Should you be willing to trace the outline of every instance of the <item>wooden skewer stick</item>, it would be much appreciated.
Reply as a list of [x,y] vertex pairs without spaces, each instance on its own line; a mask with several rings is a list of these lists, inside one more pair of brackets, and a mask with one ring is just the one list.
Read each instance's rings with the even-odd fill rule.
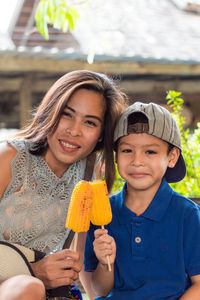
[[[110,258],[108,254],[106,257],[107,259],[108,269],[111,273],[111,269]],[[104,225],[102,225],[101,228],[104,229]]]
[[78,232],[75,232],[74,242],[73,249],[75,252],[77,248],[78,236]]

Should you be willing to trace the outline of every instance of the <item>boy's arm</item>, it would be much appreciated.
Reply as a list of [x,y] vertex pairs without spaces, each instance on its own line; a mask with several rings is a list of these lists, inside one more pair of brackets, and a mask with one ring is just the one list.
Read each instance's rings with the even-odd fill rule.
[[[109,232],[105,229],[97,229],[94,233],[95,239],[93,245],[95,254],[99,262],[98,263],[96,270],[93,272],[92,277],[92,285],[94,290],[98,295],[103,296],[107,296],[114,286],[114,263],[116,255],[116,246],[115,242],[113,238],[106,233]],[[107,260],[108,255],[110,260],[111,266],[111,271],[109,271],[108,266],[108,258]]]
[[97,267],[95,271],[92,274],[92,284],[93,288],[97,294],[104,297],[108,295],[114,286],[114,267],[112,263],[111,267],[111,271],[108,270],[108,266],[99,262]]
[[192,285],[191,286],[182,296],[182,297],[178,299],[181,300],[200,300],[200,275],[195,275],[190,277]]

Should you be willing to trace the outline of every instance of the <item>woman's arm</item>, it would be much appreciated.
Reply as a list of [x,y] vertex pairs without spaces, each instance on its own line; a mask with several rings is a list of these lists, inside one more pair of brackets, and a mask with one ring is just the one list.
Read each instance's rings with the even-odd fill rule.
[[50,289],[60,287],[60,286],[73,284],[75,280],[77,280],[81,269],[80,258],[79,253],[73,251],[69,249],[65,249],[58,252],[45,257],[37,262],[31,264],[32,269],[36,277],[42,281],[47,289]]
[[191,276],[191,282],[192,284],[190,288],[186,290],[186,292],[178,299],[181,300],[200,300],[200,275],[194,275],[196,276]]
[[17,150],[7,143],[8,142],[3,143],[4,142],[0,143],[0,199],[1,199],[12,178],[12,174],[11,163],[17,153]]

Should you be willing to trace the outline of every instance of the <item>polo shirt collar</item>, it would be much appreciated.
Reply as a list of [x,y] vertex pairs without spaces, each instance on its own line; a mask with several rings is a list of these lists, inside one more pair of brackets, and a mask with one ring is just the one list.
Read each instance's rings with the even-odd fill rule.
[[129,223],[134,218],[143,218],[150,219],[154,221],[159,221],[165,213],[171,201],[173,192],[172,188],[169,185],[164,178],[163,179],[159,188],[157,192],[149,206],[140,216],[138,216],[133,212],[126,207],[124,203],[126,190],[127,188],[127,184],[125,183],[123,188],[121,192],[119,194],[118,201],[119,215],[118,213],[120,223],[123,224]]

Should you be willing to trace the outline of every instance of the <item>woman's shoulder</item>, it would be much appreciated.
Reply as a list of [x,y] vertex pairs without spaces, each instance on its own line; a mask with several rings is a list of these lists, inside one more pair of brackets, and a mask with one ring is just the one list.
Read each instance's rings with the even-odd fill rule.
[[5,141],[1,141],[0,146],[0,158],[1,168],[2,166],[2,165],[6,163],[6,165],[9,161],[13,161],[12,160],[16,155],[18,151],[17,150],[13,145],[6,140]]
[[0,173],[0,198],[1,198],[5,191],[8,185],[12,178],[12,171],[11,164],[13,160],[16,156],[17,155],[17,151],[15,148],[5,141],[0,143],[0,166],[1,164]]
[[28,144],[27,146],[25,140],[21,139],[17,139],[13,138],[15,139],[8,139],[0,142],[0,156],[1,172],[4,171],[9,170],[9,173],[12,166],[11,164],[15,161],[19,159],[19,157],[24,156],[22,157],[27,157],[28,149]]
[[25,168],[27,168],[27,164],[26,163],[28,159],[29,155],[28,154],[28,144],[27,146],[25,141],[26,140],[13,138],[14,139],[9,139],[1,141],[0,144],[0,166],[1,164],[0,173],[0,198],[2,197],[4,193],[11,184],[11,182],[15,182],[16,178],[19,174],[20,172],[20,178],[23,178],[22,177],[25,172]]
[[1,140],[0,143],[0,155],[2,154],[12,158],[19,152],[24,152],[28,153],[30,148],[30,143],[24,139],[22,138],[12,138],[10,139]]

